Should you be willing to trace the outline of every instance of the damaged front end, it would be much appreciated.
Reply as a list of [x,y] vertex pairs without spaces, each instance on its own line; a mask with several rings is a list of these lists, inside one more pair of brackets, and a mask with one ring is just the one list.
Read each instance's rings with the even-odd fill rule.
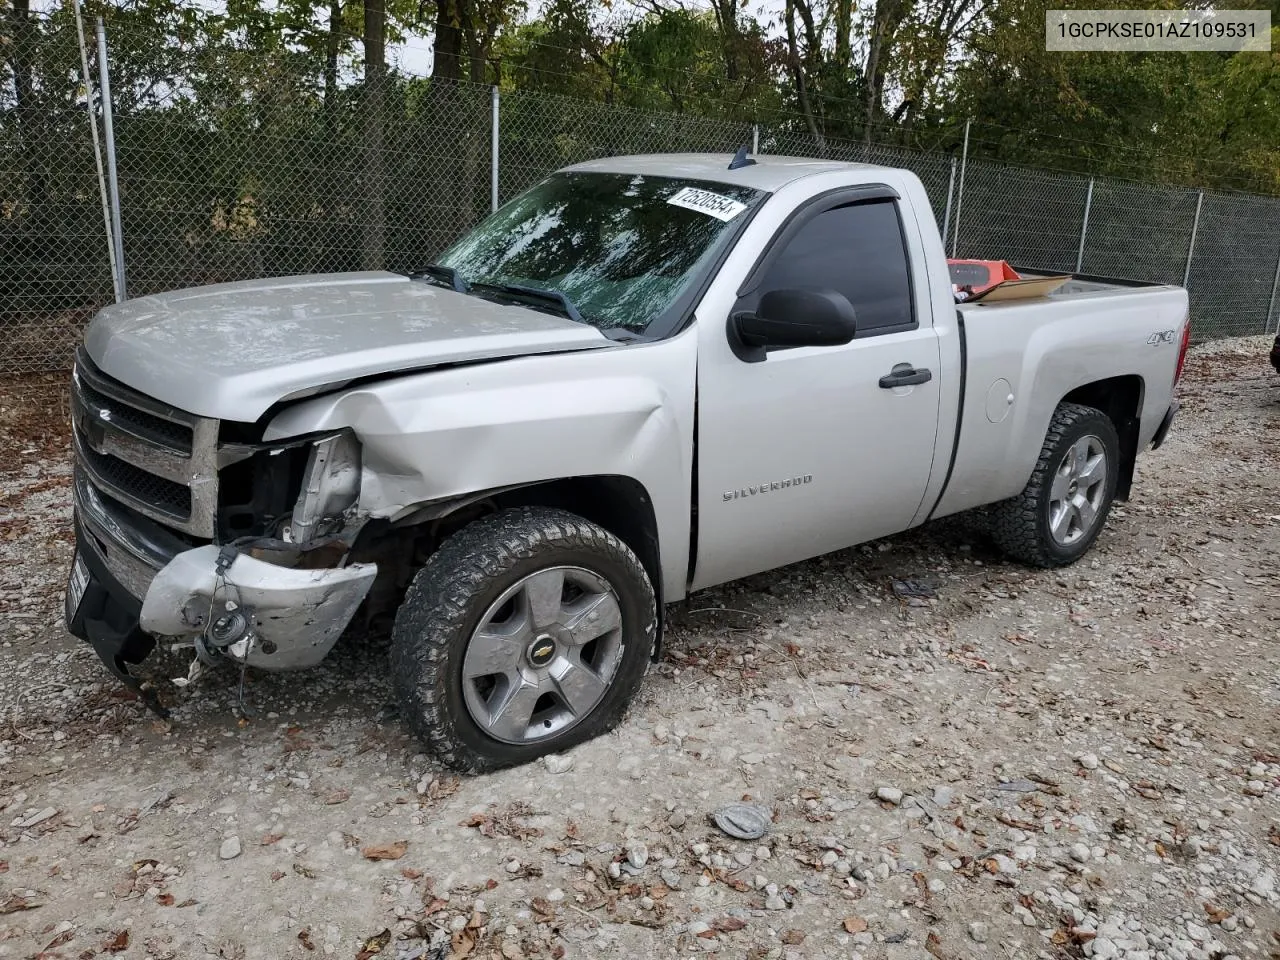
[[357,511],[361,479],[360,446],[350,431],[269,444],[235,434],[229,427],[164,407],[101,375],[81,356],[73,379],[74,497],[77,551],[68,585],[65,613],[69,630],[91,644],[110,670],[158,710],[160,704],[143,690],[128,668],[150,655],[158,638],[192,646],[197,654],[268,670],[294,670],[315,665],[328,654],[370,591],[378,570],[373,562],[357,562],[353,548],[365,521]]
[[179,553],[154,576],[141,605],[140,626],[150,634],[169,637],[190,637],[200,652],[224,654],[237,662],[269,670],[294,670],[316,665],[328,654],[371,588],[378,567],[371,563],[349,563],[352,544],[363,523],[354,512],[360,489],[360,446],[351,432],[343,431],[299,444],[256,451],[254,455],[272,458],[307,450],[300,490],[289,519],[276,525],[277,536],[245,536],[220,546],[209,544]]
[[[306,555],[285,545],[253,543],[237,546],[205,546],[179,554],[156,575],[140,609],[139,624],[148,634],[190,639],[202,653],[224,655],[237,662],[268,670],[295,670],[316,665],[328,654],[370,589],[376,574],[376,565],[363,562],[333,569],[282,566],[278,561],[299,562]],[[269,561],[255,558],[261,552],[274,557]]]

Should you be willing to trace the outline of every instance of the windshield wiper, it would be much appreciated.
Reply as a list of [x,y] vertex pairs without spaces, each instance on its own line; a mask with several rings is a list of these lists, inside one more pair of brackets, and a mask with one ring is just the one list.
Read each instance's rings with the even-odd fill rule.
[[564,316],[577,323],[588,323],[576,306],[564,293],[558,290],[541,288],[519,284],[483,284],[475,284],[478,287],[514,295],[518,298],[523,298],[558,307]]
[[469,293],[471,288],[467,281],[455,268],[439,264],[428,264],[416,275],[411,276],[411,280],[424,276],[443,281],[449,284],[454,291],[461,293]]

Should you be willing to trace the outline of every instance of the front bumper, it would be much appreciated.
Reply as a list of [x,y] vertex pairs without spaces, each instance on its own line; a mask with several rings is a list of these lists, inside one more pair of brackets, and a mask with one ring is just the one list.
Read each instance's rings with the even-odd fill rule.
[[[303,568],[255,559],[252,543],[241,549],[195,546],[114,503],[78,472],[73,485],[77,550],[89,569],[89,584],[77,609],[66,612],[69,632],[90,643],[114,674],[129,682],[128,664],[140,663],[154,648],[154,636],[201,640],[238,662],[269,670],[291,670],[313,666],[327,655],[369,591],[376,574],[375,564],[355,563],[343,567]],[[214,637],[212,624],[232,619],[244,629]],[[276,549],[268,553],[287,562],[302,563],[302,554]]]

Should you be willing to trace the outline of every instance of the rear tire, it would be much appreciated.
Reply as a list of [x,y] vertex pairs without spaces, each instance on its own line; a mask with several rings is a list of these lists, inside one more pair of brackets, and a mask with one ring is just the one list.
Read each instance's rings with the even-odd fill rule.
[[1022,494],[989,507],[989,531],[996,545],[1010,557],[1028,565],[1045,568],[1061,567],[1076,562],[1090,549],[1105,524],[1114,497],[1120,466],[1119,441],[1113,422],[1100,410],[1079,404],[1063,403],[1056,408],[1036,466]]
[[482,772],[516,765],[575,746],[617,725],[642,679],[655,644],[657,624],[656,596],[645,570],[633,552],[613,534],[569,512],[545,507],[506,510],[473,522],[448,539],[416,575],[395,618],[391,656],[394,686],[403,714],[432,753],[447,765],[464,772]]

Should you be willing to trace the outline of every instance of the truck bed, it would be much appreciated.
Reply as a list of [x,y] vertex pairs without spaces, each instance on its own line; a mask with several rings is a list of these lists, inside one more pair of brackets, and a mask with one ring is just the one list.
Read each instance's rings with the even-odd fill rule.
[[[940,516],[1018,493],[1030,474],[1055,405],[1078,384],[1122,377],[1131,382],[1141,405],[1135,428],[1137,448],[1143,449],[1155,433],[1170,404],[1178,333],[1187,313],[1187,292],[1175,286],[1087,276],[1075,277],[1050,296],[987,303],[980,301],[957,304],[965,350],[962,420],[953,478],[935,515]],[[1061,275],[1043,271],[1018,270],[1026,278]]]

